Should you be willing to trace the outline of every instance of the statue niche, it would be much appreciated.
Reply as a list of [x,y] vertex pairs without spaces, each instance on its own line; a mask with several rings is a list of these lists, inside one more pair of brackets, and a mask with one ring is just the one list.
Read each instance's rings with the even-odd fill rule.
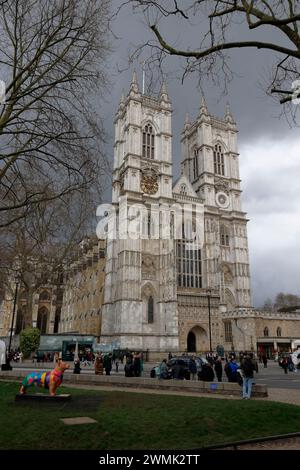
[[153,257],[149,255],[144,255],[142,259],[142,279],[155,279],[156,275],[156,269],[155,262]]

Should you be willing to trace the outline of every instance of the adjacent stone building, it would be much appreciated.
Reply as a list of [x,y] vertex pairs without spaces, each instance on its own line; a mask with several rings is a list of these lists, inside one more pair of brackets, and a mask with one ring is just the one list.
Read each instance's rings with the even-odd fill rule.
[[103,300],[103,294],[105,271],[105,262],[106,244],[104,240],[99,240],[95,237],[88,237],[82,241],[81,246],[80,254],[77,259],[72,261],[69,265],[65,264],[64,279],[64,290],[59,329],[59,333],[79,333],[85,335],[94,335],[99,342],[101,327],[101,316]]

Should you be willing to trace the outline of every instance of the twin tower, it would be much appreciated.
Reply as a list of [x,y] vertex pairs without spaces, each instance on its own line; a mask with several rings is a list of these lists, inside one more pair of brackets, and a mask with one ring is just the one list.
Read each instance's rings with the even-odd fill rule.
[[186,117],[181,139],[182,147],[181,177],[173,184],[172,165],[172,106],[165,83],[158,97],[141,94],[134,72],[128,96],[122,96],[115,120],[115,134],[112,202],[117,228],[107,242],[107,255],[104,300],[102,315],[101,343],[113,343],[115,347],[137,351],[148,351],[153,359],[168,351],[205,352],[220,345],[230,350],[231,342],[227,317],[231,313],[251,306],[249,263],[246,214],[242,212],[236,125],[228,106],[224,119],[219,119],[210,115],[203,97],[197,118],[193,123]]

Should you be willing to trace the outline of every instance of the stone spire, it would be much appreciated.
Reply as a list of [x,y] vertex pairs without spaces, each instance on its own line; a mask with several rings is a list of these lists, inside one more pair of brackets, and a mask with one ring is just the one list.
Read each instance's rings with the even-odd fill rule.
[[162,84],[162,85],[160,93],[160,101],[163,101],[167,103],[170,103],[169,95],[168,94],[167,85],[165,81],[165,79]]
[[227,122],[234,123],[234,119],[232,115],[229,102],[227,102],[226,105],[225,119]]
[[121,110],[123,110],[125,105],[125,96],[124,91],[123,89],[120,101],[119,108]]
[[132,92],[134,94],[139,94],[139,91],[137,79],[137,74],[135,69],[134,68],[131,84],[130,89],[130,93]]
[[208,115],[208,111],[204,95],[202,93],[200,103],[199,116],[203,115],[204,113],[204,115]]
[[190,120],[189,113],[186,113],[185,118],[184,131],[185,131],[189,129],[191,125]]

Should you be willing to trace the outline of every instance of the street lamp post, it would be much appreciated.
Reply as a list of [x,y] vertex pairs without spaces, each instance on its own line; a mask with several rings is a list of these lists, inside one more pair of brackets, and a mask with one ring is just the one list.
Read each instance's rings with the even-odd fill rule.
[[212,348],[211,331],[211,306],[210,302],[211,296],[211,289],[209,288],[207,289],[208,305],[209,323],[209,341],[210,353],[212,353]]

